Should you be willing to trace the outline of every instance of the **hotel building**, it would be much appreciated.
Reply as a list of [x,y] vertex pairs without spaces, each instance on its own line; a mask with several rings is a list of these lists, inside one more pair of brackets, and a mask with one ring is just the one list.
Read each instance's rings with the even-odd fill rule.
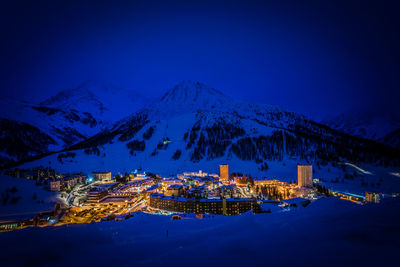
[[311,187],[313,186],[312,173],[312,165],[297,165],[298,171],[298,186],[303,187]]
[[220,178],[224,183],[228,183],[229,181],[229,165],[220,165]]
[[109,172],[92,172],[94,181],[103,181],[101,182],[111,181],[112,177],[112,175],[111,171],[107,171]]
[[232,215],[236,215],[252,210],[257,209],[258,205],[255,199],[244,199],[246,198],[238,199],[229,198],[225,199],[210,199],[200,198],[202,199],[179,197],[170,197],[163,194],[155,193],[150,194],[150,207],[163,210],[188,213],[203,214],[215,214]]

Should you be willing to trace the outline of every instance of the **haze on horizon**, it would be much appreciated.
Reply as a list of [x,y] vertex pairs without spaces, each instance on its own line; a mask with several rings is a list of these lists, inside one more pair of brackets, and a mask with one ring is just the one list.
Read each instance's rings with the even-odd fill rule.
[[174,1],[128,1],[101,2],[97,1],[83,3],[25,2],[13,1],[2,5],[0,13],[2,39],[0,80],[1,96],[39,102],[63,89],[76,87],[86,80],[103,80],[122,88],[130,88],[157,98],[183,79],[199,81],[217,89],[230,96],[243,100],[280,106],[319,119],[327,115],[335,115],[352,107],[372,104],[374,108],[395,110],[399,98],[400,36],[396,26],[399,22],[397,6],[390,2],[366,4],[362,1],[347,1],[343,4],[332,1],[302,3],[295,1],[244,1],[240,2],[220,1],[191,3]]

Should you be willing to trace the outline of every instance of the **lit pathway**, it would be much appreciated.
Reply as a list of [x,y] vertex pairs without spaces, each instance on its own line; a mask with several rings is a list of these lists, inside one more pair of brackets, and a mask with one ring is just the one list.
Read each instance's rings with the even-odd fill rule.
[[372,175],[372,173],[361,168],[351,163],[346,162],[345,164],[344,162],[344,164],[352,167],[356,169],[364,174]]

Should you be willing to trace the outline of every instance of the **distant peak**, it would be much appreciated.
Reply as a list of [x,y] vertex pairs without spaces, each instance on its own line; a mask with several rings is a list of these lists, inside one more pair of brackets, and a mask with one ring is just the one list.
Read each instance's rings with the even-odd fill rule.
[[205,84],[198,81],[187,80],[183,80],[179,82],[175,87],[197,87],[195,86],[202,87],[208,87]]
[[230,98],[221,92],[200,82],[196,81],[187,80],[183,80],[176,85],[164,95],[161,99],[161,101],[166,102],[178,102],[185,103],[198,102],[202,102],[211,100],[215,100],[223,98]]

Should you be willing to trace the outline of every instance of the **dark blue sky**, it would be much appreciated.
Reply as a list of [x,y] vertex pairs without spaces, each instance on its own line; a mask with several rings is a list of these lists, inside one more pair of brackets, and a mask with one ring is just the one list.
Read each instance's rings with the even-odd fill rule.
[[62,89],[76,86],[86,80],[99,79],[108,81],[118,86],[132,88],[147,94],[160,95],[181,80],[189,79],[203,82],[237,98],[282,106],[316,118],[338,113],[355,105],[374,102],[374,108],[389,107],[395,108],[400,95],[399,83],[400,63],[399,8],[391,2],[379,1],[372,3],[365,1],[204,1],[146,1],[96,1],[83,3],[67,1],[30,2],[12,1],[8,5],[3,3],[0,9],[1,34],[0,69],[1,97],[25,98],[37,102]]

